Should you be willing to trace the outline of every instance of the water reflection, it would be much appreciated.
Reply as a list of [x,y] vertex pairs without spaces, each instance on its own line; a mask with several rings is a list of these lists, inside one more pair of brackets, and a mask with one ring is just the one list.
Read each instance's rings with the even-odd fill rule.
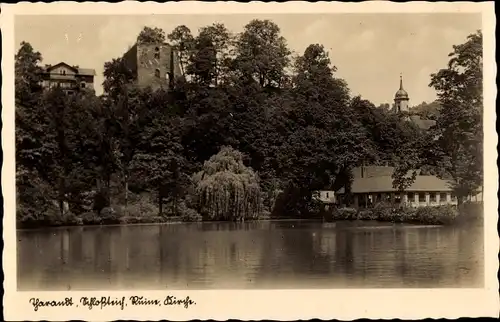
[[73,290],[146,288],[151,289],[185,289],[228,288],[237,289],[260,288],[338,288],[413,287],[483,287],[483,236],[481,228],[457,228],[378,225],[360,226],[347,223],[327,224],[312,222],[287,221],[279,222],[266,221],[247,223],[206,223],[66,228],[34,231],[18,231],[18,289],[23,290]]

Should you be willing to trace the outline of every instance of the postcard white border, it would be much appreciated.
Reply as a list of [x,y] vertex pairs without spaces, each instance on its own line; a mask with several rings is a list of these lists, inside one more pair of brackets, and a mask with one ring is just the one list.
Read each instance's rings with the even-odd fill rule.
[[[497,230],[498,189],[496,116],[495,30],[496,22],[493,2],[473,3],[462,2],[430,3],[424,2],[392,3],[388,1],[375,1],[359,3],[310,3],[306,2],[268,3],[253,2],[244,4],[233,2],[209,3],[191,1],[163,4],[126,1],[118,4],[102,3],[22,3],[14,5],[3,5],[0,19],[2,34],[2,72],[3,76],[2,99],[2,145],[4,156],[2,172],[2,188],[4,199],[3,239],[4,243],[3,261],[4,277],[4,320],[107,320],[124,319],[147,320],[163,319],[174,320],[207,319],[225,320],[230,318],[246,320],[253,319],[290,320],[315,318],[348,320],[360,318],[399,318],[410,319],[427,318],[498,317],[500,307],[499,303],[497,274],[499,241]],[[253,290],[249,291],[225,290],[195,291],[73,292],[18,292],[16,284],[15,177],[14,150],[14,15],[24,14],[43,15],[49,14],[62,15],[104,15],[153,14],[171,14],[302,13],[399,13],[473,12],[482,13],[484,45],[484,122],[485,232],[485,287],[481,289],[418,289],[314,290]],[[188,296],[198,303],[187,309],[180,307],[158,307],[136,308],[128,307],[123,311],[118,308],[110,308],[105,310],[78,308],[46,308],[35,312],[28,301],[33,297],[63,298],[70,296],[76,300],[83,296],[108,296],[117,297],[143,294],[149,298],[161,298],[171,295],[181,298]]]

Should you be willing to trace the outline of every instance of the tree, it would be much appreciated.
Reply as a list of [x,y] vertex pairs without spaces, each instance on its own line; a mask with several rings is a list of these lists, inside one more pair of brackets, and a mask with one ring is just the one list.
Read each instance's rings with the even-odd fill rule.
[[40,92],[42,79],[41,76],[42,68],[38,65],[42,62],[42,57],[41,53],[34,50],[31,44],[23,41],[20,48],[15,56],[15,98],[23,101],[23,104],[28,104],[28,100],[32,99],[32,93]]
[[164,43],[166,39],[165,37],[165,33],[161,28],[145,26],[141,32],[139,34],[137,38],[137,43],[146,44],[153,44]]
[[[483,177],[482,158],[483,152],[482,113],[483,104],[482,91],[482,32],[478,32],[469,36],[464,44],[454,46],[447,68],[443,69],[432,75],[430,85],[437,91],[440,108],[440,112],[436,117],[436,125],[418,141],[413,141],[412,153],[401,153],[397,171],[394,176],[395,182],[407,186],[413,182],[415,175],[415,170],[427,167],[435,168],[437,175],[444,179],[451,181],[454,192],[457,196],[459,204],[463,202],[465,197],[474,193],[482,184]],[[402,178],[412,169],[414,175]]]
[[181,143],[182,135],[182,120],[174,111],[164,92],[160,91],[153,94],[153,98],[148,102],[144,117],[141,121],[141,129],[137,143],[136,150],[133,156],[130,167],[132,174],[136,177],[136,181],[140,181],[148,188],[157,193],[160,215],[163,211],[164,198],[172,197],[172,213],[177,215],[177,207],[184,190],[189,183],[189,179],[186,174],[187,161],[184,157],[183,147]]
[[236,55],[234,63],[236,69],[247,81],[251,79],[255,81],[262,87],[280,87],[285,80],[286,75],[285,70],[290,62],[290,51],[287,47],[286,40],[280,34],[280,29],[276,24],[269,20],[259,20],[255,19],[246,25],[243,32],[238,37],[236,41]]
[[215,54],[214,61],[214,84],[218,85],[220,80],[228,77],[229,70],[228,72],[229,65],[232,61],[231,52],[233,37],[224,25],[220,23],[214,23],[213,25],[201,28],[199,34],[198,38],[208,40]]
[[211,219],[238,220],[243,220],[247,218],[255,218],[261,213],[261,195],[258,175],[250,168],[246,167],[243,163],[243,157],[241,153],[229,147],[223,147],[218,154],[211,157],[204,165],[202,171],[196,174],[193,178],[202,212]]
[[195,40],[194,50],[191,58],[191,62],[187,69],[187,74],[194,75],[194,81],[202,85],[207,86],[213,83],[216,78],[217,54],[216,49],[211,39],[205,35],[200,35]]
[[460,203],[468,195],[472,194],[482,185],[483,175],[482,161],[483,147],[482,119],[483,115],[483,76],[482,32],[478,31],[467,37],[467,41],[460,45],[453,46],[453,52],[449,54],[450,60],[446,69],[442,69],[431,76],[430,86],[436,89],[438,96],[438,101],[442,107],[440,115],[436,119],[436,128],[433,134],[438,138],[435,142],[436,150],[440,157],[437,161],[438,165],[444,169],[453,180],[453,188]]
[[152,94],[150,87],[143,90],[135,88],[125,88],[123,94],[113,104],[114,116],[112,120],[113,136],[115,139],[116,149],[113,150],[114,156],[123,187],[123,196],[126,209],[128,205],[129,186],[131,166],[132,161],[137,150],[137,144],[144,125],[145,116],[147,112],[147,103]]
[[171,42],[173,46],[177,51],[179,55],[179,61],[182,74],[185,76],[185,67],[188,65],[191,54],[194,48],[195,41],[189,28],[184,25],[180,25],[175,28],[167,37]]
[[186,69],[186,73],[194,76],[194,81],[201,84],[217,86],[221,80],[227,80],[229,76],[229,68],[232,61],[231,56],[231,50],[232,36],[223,24],[216,23],[210,26],[200,28],[198,36],[193,40],[191,53],[188,65]]
[[331,66],[327,53],[321,45],[312,44],[305,50],[304,54],[296,59],[292,93],[293,106],[287,113],[289,134],[278,154],[281,166],[278,175],[287,178],[289,183],[296,191],[291,196],[301,204],[301,212],[307,211],[307,205],[311,200],[313,191],[327,187],[341,187],[348,184],[348,173],[350,168],[363,160],[372,149],[369,143],[368,134],[357,119],[353,109],[349,103],[349,91],[345,82],[334,77],[335,68]]
[[103,88],[105,93],[112,99],[117,100],[119,96],[123,94],[124,90],[124,87],[131,83],[134,78],[133,73],[131,69],[127,67],[122,58],[118,58],[104,63],[104,75],[105,79],[103,83]]
[[439,116],[441,107],[439,103],[436,101],[434,101],[430,103],[423,102],[420,104],[411,108],[410,111],[413,114],[418,115],[424,119],[430,119],[434,120],[435,119]]
[[380,104],[377,108],[383,110],[387,110],[387,111],[391,109],[391,107],[389,103],[384,103]]

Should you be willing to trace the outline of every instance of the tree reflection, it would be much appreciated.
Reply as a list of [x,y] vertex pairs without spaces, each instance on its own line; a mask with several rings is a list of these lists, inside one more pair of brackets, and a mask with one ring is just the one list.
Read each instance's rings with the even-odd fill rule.
[[482,230],[465,230],[449,228],[418,228],[394,226],[386,227],[358,227],[342,224],[332,225],[310,222],[265,222],[150,225],[57,229],[45,231],[20,231],[18,240],[18,285],[21,290],[65,290],[143,288],[148,289],[267,288],[406,287],[460,286],[465,287],[482,286],[483,258]]

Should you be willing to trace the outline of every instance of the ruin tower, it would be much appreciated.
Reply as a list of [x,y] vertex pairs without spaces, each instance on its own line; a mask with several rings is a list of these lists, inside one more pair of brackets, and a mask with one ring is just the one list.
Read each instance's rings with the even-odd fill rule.
[[170,44],[164,43],[150,44],[152,43],[136,43],[133,47],[128,50],[123,57],[124,62],[134,75],[135,79],[135,83],[138,87],[143,88],[149,86],[155,90],[160,88],[169,89],[173,84],[174,79],[181,76],[178,55],[176,51]]
[[404,90],[403,85],[402,75],[400,75],[400,87],[398,91],[396,92],[394,100],[395,103],[394,110],[397,113],[405,112],[409,112],[409,98],[408,93]]

